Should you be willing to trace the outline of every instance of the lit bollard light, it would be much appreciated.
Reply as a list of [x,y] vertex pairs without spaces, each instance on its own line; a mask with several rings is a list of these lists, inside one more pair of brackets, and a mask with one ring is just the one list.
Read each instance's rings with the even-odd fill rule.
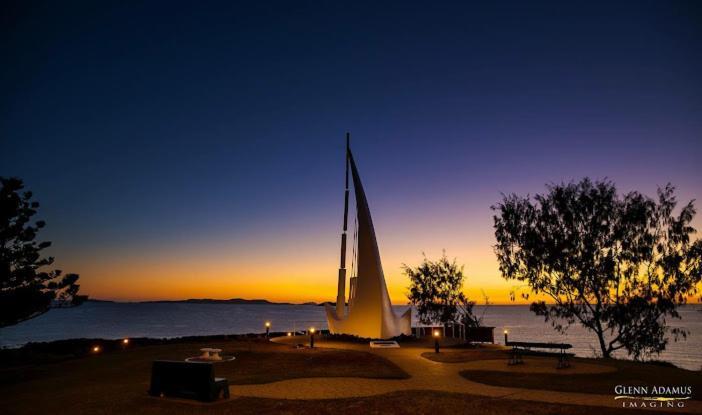
[[314,339],[315,329],[316,328],[312,327],[309,329],[310,337],[310,348],[314,348]]
[[265,324],[266,334],[266,338],[269,338],[270,331],[271,325],[270,321],[266,321]]
[[509,345],[508,344],[508,331],[506,328],[504,331],[504,338],[505,346]]
[[439,342],[440,332],[439,330],[434,330],[433,332],[433,336],[435,340],[434,346],[435,350],[435,353],[439,353],[440,351],[440,346]]

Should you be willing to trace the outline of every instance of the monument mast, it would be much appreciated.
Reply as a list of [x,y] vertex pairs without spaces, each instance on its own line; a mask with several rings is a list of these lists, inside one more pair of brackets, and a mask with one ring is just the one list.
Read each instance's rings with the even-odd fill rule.
[[345,189],[344,206],[343,229],[341,239],[340,266],[338,276],[338,289],[336,307],[336,313],[339,318],[343,318],[345,315],[345,293],[346,271],[345,265],[348,217],[349,187],[349,165],[350,135],[347,131],[346,136],[345,169]]

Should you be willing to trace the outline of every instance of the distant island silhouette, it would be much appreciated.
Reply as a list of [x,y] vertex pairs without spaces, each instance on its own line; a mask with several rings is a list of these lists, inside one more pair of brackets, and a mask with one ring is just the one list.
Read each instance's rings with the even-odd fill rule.
[[212,299],[204,298],[202,299],[167,300],[132,301],[119,301],[95,299],[88,299],[87,302],[108,303],[179,303],[202,304],[245,304],[268,305],[308,305],[323,306],[326,304],[334,304],[330,301],[318,303],[316,302],[295,303],[285,302],[274,302],[264,299],[244,299],[240,298],[224,299]]

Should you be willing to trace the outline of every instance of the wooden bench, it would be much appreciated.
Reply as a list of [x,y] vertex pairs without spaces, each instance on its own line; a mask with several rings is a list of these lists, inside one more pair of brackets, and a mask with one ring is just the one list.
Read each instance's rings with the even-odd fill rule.
[[148,393],[152,396],[167,396],[194,399],[207,402],[215,401],[221,395],[225,398],[229,398],[229,386],[226,378],[214,378],[214,368],[211,363],[157,360],[153,362],[150,387]]
[[523,352],[530,350],[533,348],[546,349],[559,349],[557,369],[570,367],[569,354],[565,351],[572,348],[572,344],[560,343],[551,343],[529,342],[506,342],[506,346],[511,346],[512,348],[508,362],[509,365],[519,364],[523,363],[522,356]]

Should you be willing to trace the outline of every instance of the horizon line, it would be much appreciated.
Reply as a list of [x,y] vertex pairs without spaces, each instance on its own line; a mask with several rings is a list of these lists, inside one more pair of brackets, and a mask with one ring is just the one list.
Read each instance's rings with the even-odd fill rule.
[[[237,297],[221,299],[213,298],[205,298],[165,299],[141,300],[114,300],[99,298],[89,298],[85,301],[101,302],[122,303],[126,304],[135,303],[177,302],[202,301],[223,302],[236,300],[248,302],[261,302],[265,301],[271,305],[306,305],[315,304],[317,305],[326,303],[334,304],[337,302],[331,300],[323,301],[308,301],[302,302],[280,301],[274,301],[263,298],[245,298]],[[481,303],[474,304],[474,306],[528,306],[532,304],[531,302],[496,302],[487,304]],[[698,301],[689,301],[683,305],[700,305],[702,302]],[[410,303],[396,303],[391,301],[392,306],[406,306]],[[554,305],[556,304],[547,302],[546,305]]]

